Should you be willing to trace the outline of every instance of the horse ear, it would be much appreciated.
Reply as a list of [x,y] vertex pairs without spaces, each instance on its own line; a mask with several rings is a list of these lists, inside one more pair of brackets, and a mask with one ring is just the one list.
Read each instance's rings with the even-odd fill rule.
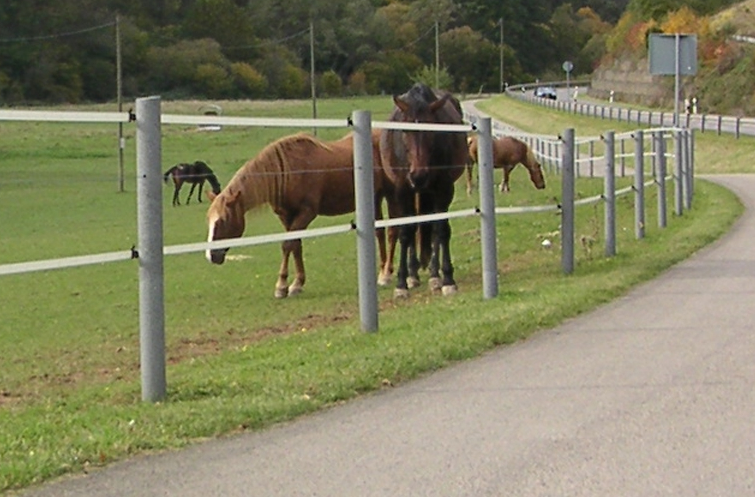
[[404,101],[398,95],[394,95],[393,100],[395,104],[402,112],[407,113],[409,109],[409,105]]
[[214,192],[210,191],[206,191],[205,194],[209,201],[212,202],[217,196]]
[[432,112],[434,112],[444,106],[450,97],[451,96],[448,92],[442,96],[443,97],[431,103],[429,107]]

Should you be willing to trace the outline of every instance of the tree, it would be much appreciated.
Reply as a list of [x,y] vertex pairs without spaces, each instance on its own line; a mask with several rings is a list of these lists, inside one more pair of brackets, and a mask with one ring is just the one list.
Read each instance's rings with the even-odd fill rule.
[[181,24],[186,37],[195,39],[210,38],[215,40],[225,49],[227,54],[236,58],[251,58],[257,55],[257,50],[243,49],[243,47],[253,46],[258,42],[253,33],[250,22],[244,10],[237,6],[230,0],[196,0],[188,10],[186,15]]
[[468,26],[464,26],[446,31],[439,37],[440,53],[441,62],[452,76],[452,84],[447,88],[461,91],[476,90],[483,86],[492,89],[498,87],[500,50],[496,45]]

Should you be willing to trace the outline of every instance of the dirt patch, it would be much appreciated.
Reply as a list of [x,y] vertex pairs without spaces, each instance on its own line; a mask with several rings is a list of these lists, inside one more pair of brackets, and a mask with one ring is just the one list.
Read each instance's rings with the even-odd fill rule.
[[315,330],[321,327],[349,320],[353,317],[347,313],[332,315],[311,314],[301,319],[281,326],[265,327],[254,330],[246,330],[230,329],[225,332],[223,336],[202,336],[182,339],[170,346],[167,359],[168,364],[178,364],[188,359],[215,354],[233,348],[239,348],[257,343],[269,337],[286,335],[298,332]]

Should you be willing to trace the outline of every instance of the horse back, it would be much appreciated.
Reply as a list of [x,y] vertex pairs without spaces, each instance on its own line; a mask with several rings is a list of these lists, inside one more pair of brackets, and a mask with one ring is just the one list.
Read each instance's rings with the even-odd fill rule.
[[494,140],[494,157],[496,167],[512,167],[519,163],[525,162],[527,157],[528,147],[525,143],[515,138],[509,136],[505,136]]
[[[296,150],[291,150],[287,155],[287,172],[282,201],[286,209],[297,210],[303,208],[309,208],[319,215],[340,215],[355,211],[353,137],[351,133],[344,138],[331,142],[325,142],[315,139],[300,143]],[[382,178],[378,155],[373,144],[374,180],[376,192],[382,188]]]

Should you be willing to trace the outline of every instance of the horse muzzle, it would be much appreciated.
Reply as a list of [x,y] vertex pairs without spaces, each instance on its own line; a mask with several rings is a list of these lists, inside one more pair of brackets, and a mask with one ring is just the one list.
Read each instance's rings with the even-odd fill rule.
[[407,180],[409,184],[413,189],[418,191],[424,189],[428,186],[429,180],[429,174],[426,172],[418,172],[414,171],[407,174]]
[[226,254],[228,251],[228,249],[215,249],[206,251],[206,257],[209,262],[220,265],[224,263]]

